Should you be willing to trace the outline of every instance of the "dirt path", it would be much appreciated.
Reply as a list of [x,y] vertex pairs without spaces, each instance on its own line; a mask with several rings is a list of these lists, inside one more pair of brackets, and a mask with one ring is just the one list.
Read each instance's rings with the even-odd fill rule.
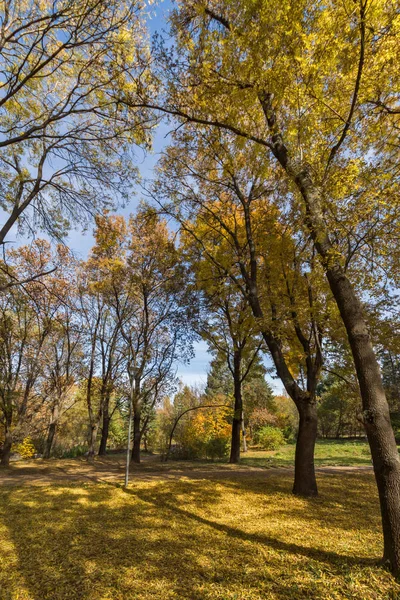
[[[125,456],[119,455],[102,458],[98,457],[94,463],[88,463],[85,459],[43,460],[26,461],[16,462],[9,467],[0,469],[0,486],[48,485],[52,483],[87,482],[123,483],[125,470]],[[131,480],[178,479],[183,477],[193,479],[222,479],[252,477],[258,477],[263,478],[278,474],[292,475],[294,468],[274,467],[252,467],[245,465],[190,463],[160,463],[159,457],[145,457],[141,465],[133,465],[130,476]],[[317,473],[372,473],[372,467],[366,466],[354,466],[338,467],[316,467]]]

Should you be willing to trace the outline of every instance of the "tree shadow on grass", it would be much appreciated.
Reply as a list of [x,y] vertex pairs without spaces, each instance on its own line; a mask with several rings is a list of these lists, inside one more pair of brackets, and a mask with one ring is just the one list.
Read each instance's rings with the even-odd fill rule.
[[190,519],[214,529],[238,540],[254,542],[264,545],[279,551],[289,552],[309,558],[313,558],[330,564],[334,563],[343,562],[347,564],[355,564],[374,565],[378,563],[377,559],[341,555],[334,552],[329,552],[318,549],[287,542],[265,535],[254,533],[249,533],[241,529],[236,528],[214,521],[193,513],[187,510],[179,508],[164,499],[160,499],[159,495],[157,495],[141,492],[134,492],[128,489],[123,491],[127,494],[134,494],[142,500],[154,506],[160,506],[160,505],[183,518]]
[[[275,498],[276,509],[282,517],[296,518],[316,522],[320,526],[333,526],[338,529],[348,530],[350,528],[360,531],[380,531],[381,523],[378,494],[373,473],[318,473],[317,479],[319,493],[317,497],[304,498],[292,495],[292,481],[291,474],[284,475],[278,472],[267,477],[256,475],[252,479],[232,477],[223,481],[225,486],[233,491],[248,491],[265,499],[267,494]],[[285,509],[289,503],[289,510]]]
[[[90,484],[7,490],[0,502],[2,522],[7,526],[9,540],[16,552],[14,569],[21,574],[19,578],[9,571],[0,575],[2,600],[19,597],[34,600],[101,599],[134,600],[185,598],[189,600],[256,600],[272,598],[282,600],[325,600],[329,597],[363,599],[368,598],[368,576],[373,568],[374,583],[381,584],[384,598],[393,582],[387,574],[373,567],[374,561],[371,557],[359,556],[321,549],[291,540],[285,532],[285,517],[280,521],[281,535],[273,535],[272,518],[281,519],[282,515],[278,510],[285,499],[280,483],[268,480],[270,488],[264,505],[259,494],[258,482],[252,487],[249,479],[239,481],[193,480],[138,482],[126,491],[112,485]],[[351,597],[346,591],[357,576],[360,580],[359,588],[351,590]],[[303,524],[307,525],[308,513],[303,512]],[[319,529],[314,521],[314,534]],[[25,588],[26,596],[19,592]]]

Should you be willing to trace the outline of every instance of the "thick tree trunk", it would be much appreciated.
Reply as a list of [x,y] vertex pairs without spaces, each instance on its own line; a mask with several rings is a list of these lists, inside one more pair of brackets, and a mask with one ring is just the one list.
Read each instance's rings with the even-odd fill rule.
[[370,446],[380,502],[384,541],[384,559],[396,576],[400,576],[400,460],[390,419],[388,404],[384,390],[379,365],[370,338],[367,323],[364,317],[360,301],[347,275],[336,258],[335,249],[330,240],[323,216],[321,191],[312,179],[311,168],[306,164],[300,165],[292,160],[277,128],[277,121],[270,93],[260,93],[259,97],[271,134],[271,147],[275,156],[285,171],[297,186],[303,198],[306,211],[306,223],[314,242],[315,247],[321,258],[331,290],[337,304],[346,329],[356,369],[362,400],[364,425]]
[[295,462],[295,477],[293,489],[294,494],[306,496],[314,496],[318,495],[318,491],[316,481],[314,463],[314,452],[318,423],[316,402],[314,398],[310,398],[310,393],[302,391],[299,387],[292,379],[288,377],[288,367],[280,355],[280,349],[276,343],[267,332],[263,332],[264,338],[272,355],[277,372],[285,386],[286,391],[294,402],[299,413],[299,431],[296,445]]
[[107,451],[107,445],[109,432],[109,428],[110,422],[111,420],[109,416],[103,415],[103,421],[101,439],[98,453],[101,457],[102,456],[106,455]]
[[240,462],[241,433],[242,427],[242,413],[243,409],[242,402],[241,375],[241,358],[240,353],[237,349],[234,353],[234,413],[232,425],[231,449],[229,462],[235,464]]
[[12,434],[8,431],[5,433],[5,437],[2,450],[0,464],[3,466],[9,466],[12,443],[13,442],[12,438]]
[[315,474],[314,459],[314,452],[317,433],[317,409],[315,401],[298,403],[299,419],[299,427],[296,445],[295,462],[295,474],[293,490],[293,494],[304,496],[316,496],[318,493]]
[[367,323],[363,314],[361,303],[350,281],[340,265],[333,260],[334,251],[324,224],[321,208],[320,192],[311,180],[310,171],[306,169],[293,177],[299,188],[305,201],[307,212],[307,222],[314,240],[315,246],[322,260],[330,287],[337,304],[346,329],[356,369],[362,400],[364,425],[369,442],[380,501],[384,541],[384,559],[396,576],[400,576],[400,459],[390,419],[389,408],[383,386],[379,365],[371,342]]
[[132,458],[132,462],[137,463],[135,464],[140,464],[140,457],[141,435],[141,429],[140,425],[141,415],[139,410],[135,409],[134,411],[133,424],[133,439]]
[[398,577],[400,573],[400,459],[390,419],[389,409],[384,390],[379,365],[372,346],[367,325],[363,315],[361,305],[347,277],[338,269],[327,269],[327,275],[331,289],[339,308],[346,329],[354,360],[361,392],[363,411],[363,420],[371,452],[380,501],[384,540],[384,561],[389,563],[391,569]]
[[[241,419],[234,416],[232,424],[232,428],[231,449],[229,463],[236,464],[240,462],[241,437]],[[236,416],[236,409],[235,414]]]

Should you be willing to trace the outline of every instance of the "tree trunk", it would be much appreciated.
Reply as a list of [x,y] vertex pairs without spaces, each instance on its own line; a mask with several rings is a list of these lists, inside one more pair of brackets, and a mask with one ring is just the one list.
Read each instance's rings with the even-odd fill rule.
[[300,165],[292,159],[277,127],[276,115],[272,103],[272,94],[262,92],[259,97],[271,134],[272,150],[276,158],[288,175],[295,183],[304,201],[305,209],[305,223],[309,230],[316,249],[320,257],[333,295],[335,299],[345,326],[354,361],[362,399],[364,425],[369,442],[380,501],[384,541],[384,549],[383,558],[396,576],[400,576],[400,459],[390,419],[388,404],[383,386],[379,365],[370,339],[368,326],[363,314],[361,303],[351,283],[336,256],[336,248],[332,245],[324,219],[322,207],[322,193],[312,178],[312,171],[308,164]]
[[99,426],[99,421],[96,422],[96,423],[89,426],[88,446],[88,453],[87,457],[88,461],[92,461],[94,460],[95,452],[95,448],[97,437],[98,430]]
[[246,453],[247,451],[247,445],[246,432],[244,418],[244,414],[242,410],[241,421],[242,434],[243,446],[243,453]]
[[234,355],[234,413],[232,425],[231,449],[229,462],[235,464],[240,462],[241,433],[242,427],[242,412],[243,408],[242,403],[241,374],[241,360],[240,351],[235,350]]
[[108,394],[105,399],[103,411],[103,418],[101,438],[98,454],[103,456],[106,455],[108,438],[109,432],[109,427],[111,419],[109,412],[109,403],[110,399]]
[[59,417],[59,413],[58,406],[54,404],[51,415],[51,419],[48,430],[43,456],[44,459],[49,459],[51,452],[58,423]]
[[107,446],[109,431],[109,427],[111,419],[108,417],[103,416],[103,422],[101,438],[98,454],[98,455],[102,456],[106,455],[107,451]]
[[57,422],[51,422],[49,425],[48,432],[46,440],[45,445],[43,456],[44,459],[49,459],[50,457],[51,452],[55,435],[57,426]]
[[135,464],[140,464],[140,457],[141,435],[141,429],[140,424],[141,416],[140,411],[136,407],[134,411],[133,424],[133,439],[132,458],[132,462],[137,463]]
[[384,390],[379,365],[371,343],[368,328],[363,316],[361,305],[346,275],[339,268],[326,270],[332,292],[335,298],[345,325],[355,364],[362,400],[364,425],[371,451],[375,475],[380,501],[384,541],[384,561],[389,563],[391,569],[398,577],[400,573],[400,459],[390,419],[389,409]]
[[5,437],[3,445],[0,464],[3,466],[9,466],[11,450],[13,441],[12,439],[12,435],[8,430],[5,434]]
[[314,464],[314,451],[317,434],[317,409],[315,400],[313,401],[298,403],[299,419],[299,427],[296,445],[295,462],[295,474],[293,490],[293,494],[304,496],[315,496],[318,494]]
[[[322,357],[320,349],[316,349],[313,356],[308,342],[304,338],[300,328],[296,327],[298,337],[306,353],[307,379],[307,390],[303,390],[296,381],[291,372],[282,348],[282,340],[275,335],[273,331],[262,326],[260,330],[269,351],[277,373],[290,397],[297,407],[309,404],[312,396],[314,400],[316,386],[322,363]],[[310,461],[309,452],[310,448],[314,448],[316,433],[315,431],[312,446],[309,442],[311,428],[310,423],[315,421],[315,428],[317,423],[316,407],[313,415],[303,419],[301,434],[298,439],[296,450],[296,458],[297,472],[301,471],[307,479],[302,483],[297,476],[294,485],[294,493],[301,494],[308,496],[317,494],[317,489],[315,478],[313,457]],[[250,278],[247,274],[248,286],[248,300],[254,316],[261,324],[264,320],[264,315],[258,294],[257,273],[258,266],[256,249],[252,233],[251,220],[249,211],[244,205],[246,232],[250,255]],[[303,458],[306,462],[303,468],[299,467]],[[244,267],[241,266],[242,274],[246,275]]]

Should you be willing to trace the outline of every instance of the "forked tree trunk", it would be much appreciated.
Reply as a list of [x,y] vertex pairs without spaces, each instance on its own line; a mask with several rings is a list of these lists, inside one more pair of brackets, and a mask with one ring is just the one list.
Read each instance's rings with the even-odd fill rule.
[[141,458],[140,454],[141,438],[141,429],[140,425],[141,417],[140,410],[136,408],[134,409],[133,426],[133,439],[132,458],[132,462],[139,464]]
[[95,448],[97,437],[98,430],[99,426],[99,419],[97,422],[89,426],[88,445],[88,453],[87,457],[88,461],[92,461],[94,460],[95,452]]
[[[306,406],[310,401],[310,392],[303,390],[294,379],[286,361],[282,348],[281,340],[271,331],[261,326],[260,331],[267,346],[276,369],[277,374],[280,378],[288,394],[295,404],[297,408],[302,407],[303,418],[299,417],[302,423],[296,446],[296,456],[294,493],[307,496],[317,496],[317,489],[314,468],[314,461],[309,458],[310,448],[314,448],[316,435],[315,431],[313,444],[310,443],[311,433],[315,429],[309,424],[315,420],[316,429],[317,417],[316,410],[311,421],[309,415],[305,418]],[[251,254],[250,279],[248,298],[254,317],[262,323],[264,319],[264,315],[258,295],[257,274],[257,259],[255,246],[251,230],[251,221],[249,212],[245,209],[245,218],[248,242]],[[322,357],[319,350],[312,361],[309,353],[306,360],[307,364],[307,389],[315,389],[316,383],[321,366]],[[307,461],[304,467],[300,466],[303,460]]]
[[11,451],[13,439],[12,441],[12,435],[8,430],[5,434],[5,437],[2,450],[0,464],[3,466],[9,466]]
[[316,402],[300,402],[297,406],[299,414],[299,427],[296,445],[295,460],[295,473],[293,491],[294,494],[304,496],[316,496],[318,493],[315,474],[314,457],[315,444],[317,435],[317,411]]
[[[275,366],[288,394],[295,404],[299,414],[299,429],[296,443],[295,462],[295,475],[294,480],[293,493],[304,496],[314,496],[318,495],[318,490],[316,481],[314,461],[314,451],[317,433],[317,428],[318,422],[315,398],[311,397],[309,392],[305,392],[296,384],[291,376],[284,358],[281,354],[279,345],[268,332],[262,332],[272,356]],[[309,380],[314,373],[309,373],[308,378]]]
[[241,375],[241,359],[239,351],[234,351],[234,412],[232,426],[231,449],[229,462],[235,464],[240,462],[241,433],[242,427],[242,413],[243,409],[242,402]]

